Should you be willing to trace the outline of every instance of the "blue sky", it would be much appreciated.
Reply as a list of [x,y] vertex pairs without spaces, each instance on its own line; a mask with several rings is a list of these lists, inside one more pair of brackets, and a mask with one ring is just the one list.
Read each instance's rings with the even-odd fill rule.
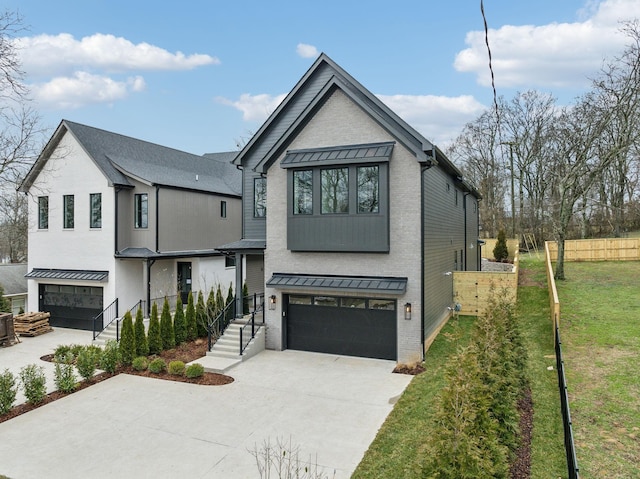
[[[236,149],[236,142],[254,133],[311,65],[319,53],[323,51],[430,140],[444,148],[493,101],[479,0],[440,1],[412,0],[353,2],[343,1],[186,1],[182,2],[99,0],[4,0],[4,8],[20,12],[28,29],[16,39],[34,106],[51,132],[63,118],[198,154]],[[553,93],[565,105],[590,86],[587,79],[596,75],[604,60],[622,52],[626,41],[619,31],[620,22],[640,17],[639,0],[538,0],[529,3],[510,0],[488,0],[484,1],[498,94],[510,98],[518,91],[536,89]]]

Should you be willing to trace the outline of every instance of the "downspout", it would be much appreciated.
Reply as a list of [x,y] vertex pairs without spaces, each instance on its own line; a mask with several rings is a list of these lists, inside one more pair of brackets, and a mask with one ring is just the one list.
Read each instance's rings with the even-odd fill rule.
[[119,254],[118,241],[118,231],[119,233],[118,224],[119,223],[118,216],[118,210],[119,212],[118,203],[118,194],[121,189],[115,185],[114,190],[115,196],[114,194],[115,201],[114,199],[115,205],[114,203],[115,213],[114,242],[114,248],[115,254]]
[[425,220],[426,208],[425,203],[426,197],[426,193],[424,185],[424,178],[425,172],[433,166],[433,162],[429,161],[420,168],[420,197],[421,201],[420,216],[420,226],[421,252],[420,250],[421,272],[420,286],[421,294],[421,312],[420,317],[421,325],[421,349],[422,359],[424,362],[425,356],[425,307],[426,303],[425,292]]
[[464,241],[463,258],[461,258],[462,265],[463,267],[462,271],[467,271],[467,250],[468,246],[467,239],[468,241],[467,232],[467,197],[469,194],[469,192],[465,192],[463,195],[463,201],[464,223]]
[[155,250],[158,254],[160,252],[159,245],[159,194],[160,186],[156,184],[156,195],[155,216],[156,216],[155,221],[156,225],[155,226]]
[[[244,298],[243,297],[243,280],[242,282],[243,274],[243,254],[239,252],[235,252],[236,273],[235,279],[236,285],[236,312],[235,317],[240,318],[248,312],[243,311]],[[256,307],[254,304],[254,309]]]
[[147,317],[150,317],[151,305],[150,303],[151,299],[151,268],[155,262],[155,259],[153,259],[147,258],[147,313]]

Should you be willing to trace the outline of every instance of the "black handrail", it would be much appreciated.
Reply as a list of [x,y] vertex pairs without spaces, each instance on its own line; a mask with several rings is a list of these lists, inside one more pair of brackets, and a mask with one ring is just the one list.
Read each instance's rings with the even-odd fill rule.
[[568,390],[565,375],[564,362],[563,360],[559,328],[556,322],[555,333],[555,341],[556,363],[558,375],[558,383],[560,394],[564,431],[564,439],[568,470],[568,475],[569,479],[579,479],[579,470],[575,448],[571,416],[569,406]]
[[[95,340],[114,320],[118,318],[118,297],[113,302],[97,315],[93,319],[93,340]],[[98,329],[98,321],[100,318],[100,329]],[[105,319],[107,320],[105,325]]]
[[208,321],[207,326],[208,350],[210,351],[212,347],[212,339],[215,334],[217,340],[222,335],[235,315],[235,308],[236,306],[235,301],[231,301],[225,308],[218,312],[213,320]]
[[[240,329],[240,345],[239,354],[242,355],[248,346],[251,340],[255,338],[256,327],[255,318],[256,313],[260,312],[264,310],[264,294],[254,294],[254,309],[251,314],[251,320],[244,325]],[[251,335],[249,339],[245,343],[244,338],[244,330],[251,324]],[[262,299],[259,305],[257,302],[260,297]],[[263,321],[258,327],[264,324],[264,319]]]

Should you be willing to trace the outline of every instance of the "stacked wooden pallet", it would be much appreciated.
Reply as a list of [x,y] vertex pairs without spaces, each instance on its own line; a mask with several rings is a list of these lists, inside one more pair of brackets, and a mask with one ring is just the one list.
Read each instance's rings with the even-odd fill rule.
[[21,314],[14,316],[14,323],[15,333],[21,336],[34,337],[54,330],[49,324],[50,312],[30,312],[28,313]]

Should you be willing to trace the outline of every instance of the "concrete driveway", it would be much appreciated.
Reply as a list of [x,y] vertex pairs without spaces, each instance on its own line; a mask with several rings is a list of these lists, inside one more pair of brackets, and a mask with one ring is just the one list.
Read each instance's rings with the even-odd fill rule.
[[[299,448],[301,461],[319,465],[329,477],[348,478],[354,470],[398,397],[411,380],[411,376],[392,374],[394,362],[292,351],[265,351],[228,372],[236,381],[225,386],[200,386],[122,374],[6,422],[0,424],[0,473],[14,479],[41,478],[107,478],[260,478],[255,459],[249,451],[261,448],[266,440],[274,444],[279,440]],[[18,346],[0,350],[0,370],[5,368],[5,351]]]

